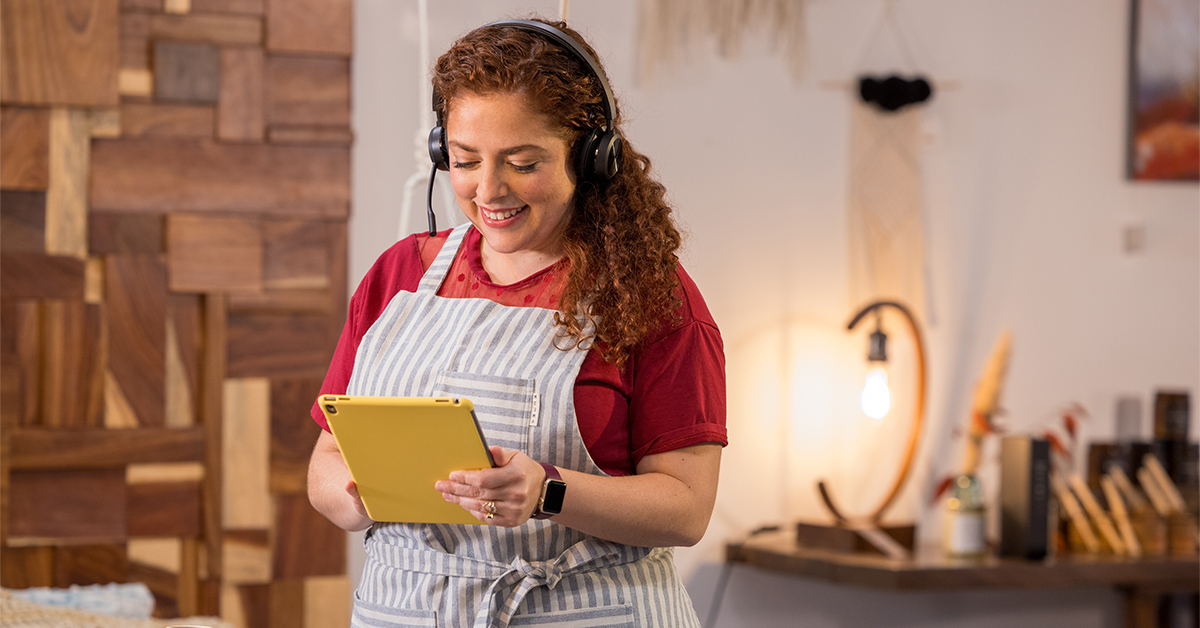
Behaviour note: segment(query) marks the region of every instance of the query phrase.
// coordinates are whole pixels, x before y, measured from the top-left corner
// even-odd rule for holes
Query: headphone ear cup
[[[623,139],[618,132],[613,131],[604,133],[597,148],[594,167],[597,177],[601,180],[610,180],[618,173],[623,149]]]
[[[619,164],[623,148],[623,142],[619,132],[609,131],[603,126],[593,129],[584,140],[581,145],[577,166],[577,173],[581,179],[597,182],[604,182],[612,178],[619,171]]]
[[[440,126],[436,126],[430,131],[428,142],[428,150],[431,161],[439,170],[447,171],[449,168],[449,157],[447,148],[444,128]]]

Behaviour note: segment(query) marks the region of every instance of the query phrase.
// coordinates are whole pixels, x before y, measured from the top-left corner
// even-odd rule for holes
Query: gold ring
[[[497,513],[496,505],[494,501],[487,501],[484,505],[485,510],[489,516],[488,518]]]
[[[494,518],[494,513],[487,513],[485,517],[486,519],[491,520]]]

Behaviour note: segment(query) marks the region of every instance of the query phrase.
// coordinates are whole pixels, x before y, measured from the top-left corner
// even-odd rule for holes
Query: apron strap
[[[467,230],[473,226],[469,221],[453,229],[433,262],[423,275],[416,293],[425,293],[436,294],[445,279],[461,245]]]

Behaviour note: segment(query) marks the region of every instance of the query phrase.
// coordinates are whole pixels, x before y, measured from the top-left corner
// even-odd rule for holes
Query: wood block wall
[[[157,615],[214,614],[246,627],[349,625],[344,534],[312,509],[305,495],[306,461],[319,431],[308,415],[345,317],[347,222],[350,206],[350,75],[352,0],[0,0],[0,312],[0,585],[11,587],[118,581],[145,581],[159,600]]]

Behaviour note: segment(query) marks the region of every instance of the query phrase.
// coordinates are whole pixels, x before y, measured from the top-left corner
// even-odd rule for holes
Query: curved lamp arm
[[[917,391],[914,416],[901,468],[889,491],[881,503],[866,519],[868,523],[877,524],[896,498],[911,471],[923,423],[926,392],[926,365],[923,340],[915,318],[909,309],[901,303],[890,301],[876,301],[867,305],[856,314],[847,326],[847,331],[853,330],[864,317],[875,310],[890,307],[899,311],[907,323],[914,340],[917,366]],[[819,480],[818,489],[824,503],[840,524],[852,523],[851,519],[843,514],[837,507],[824,480]]]

